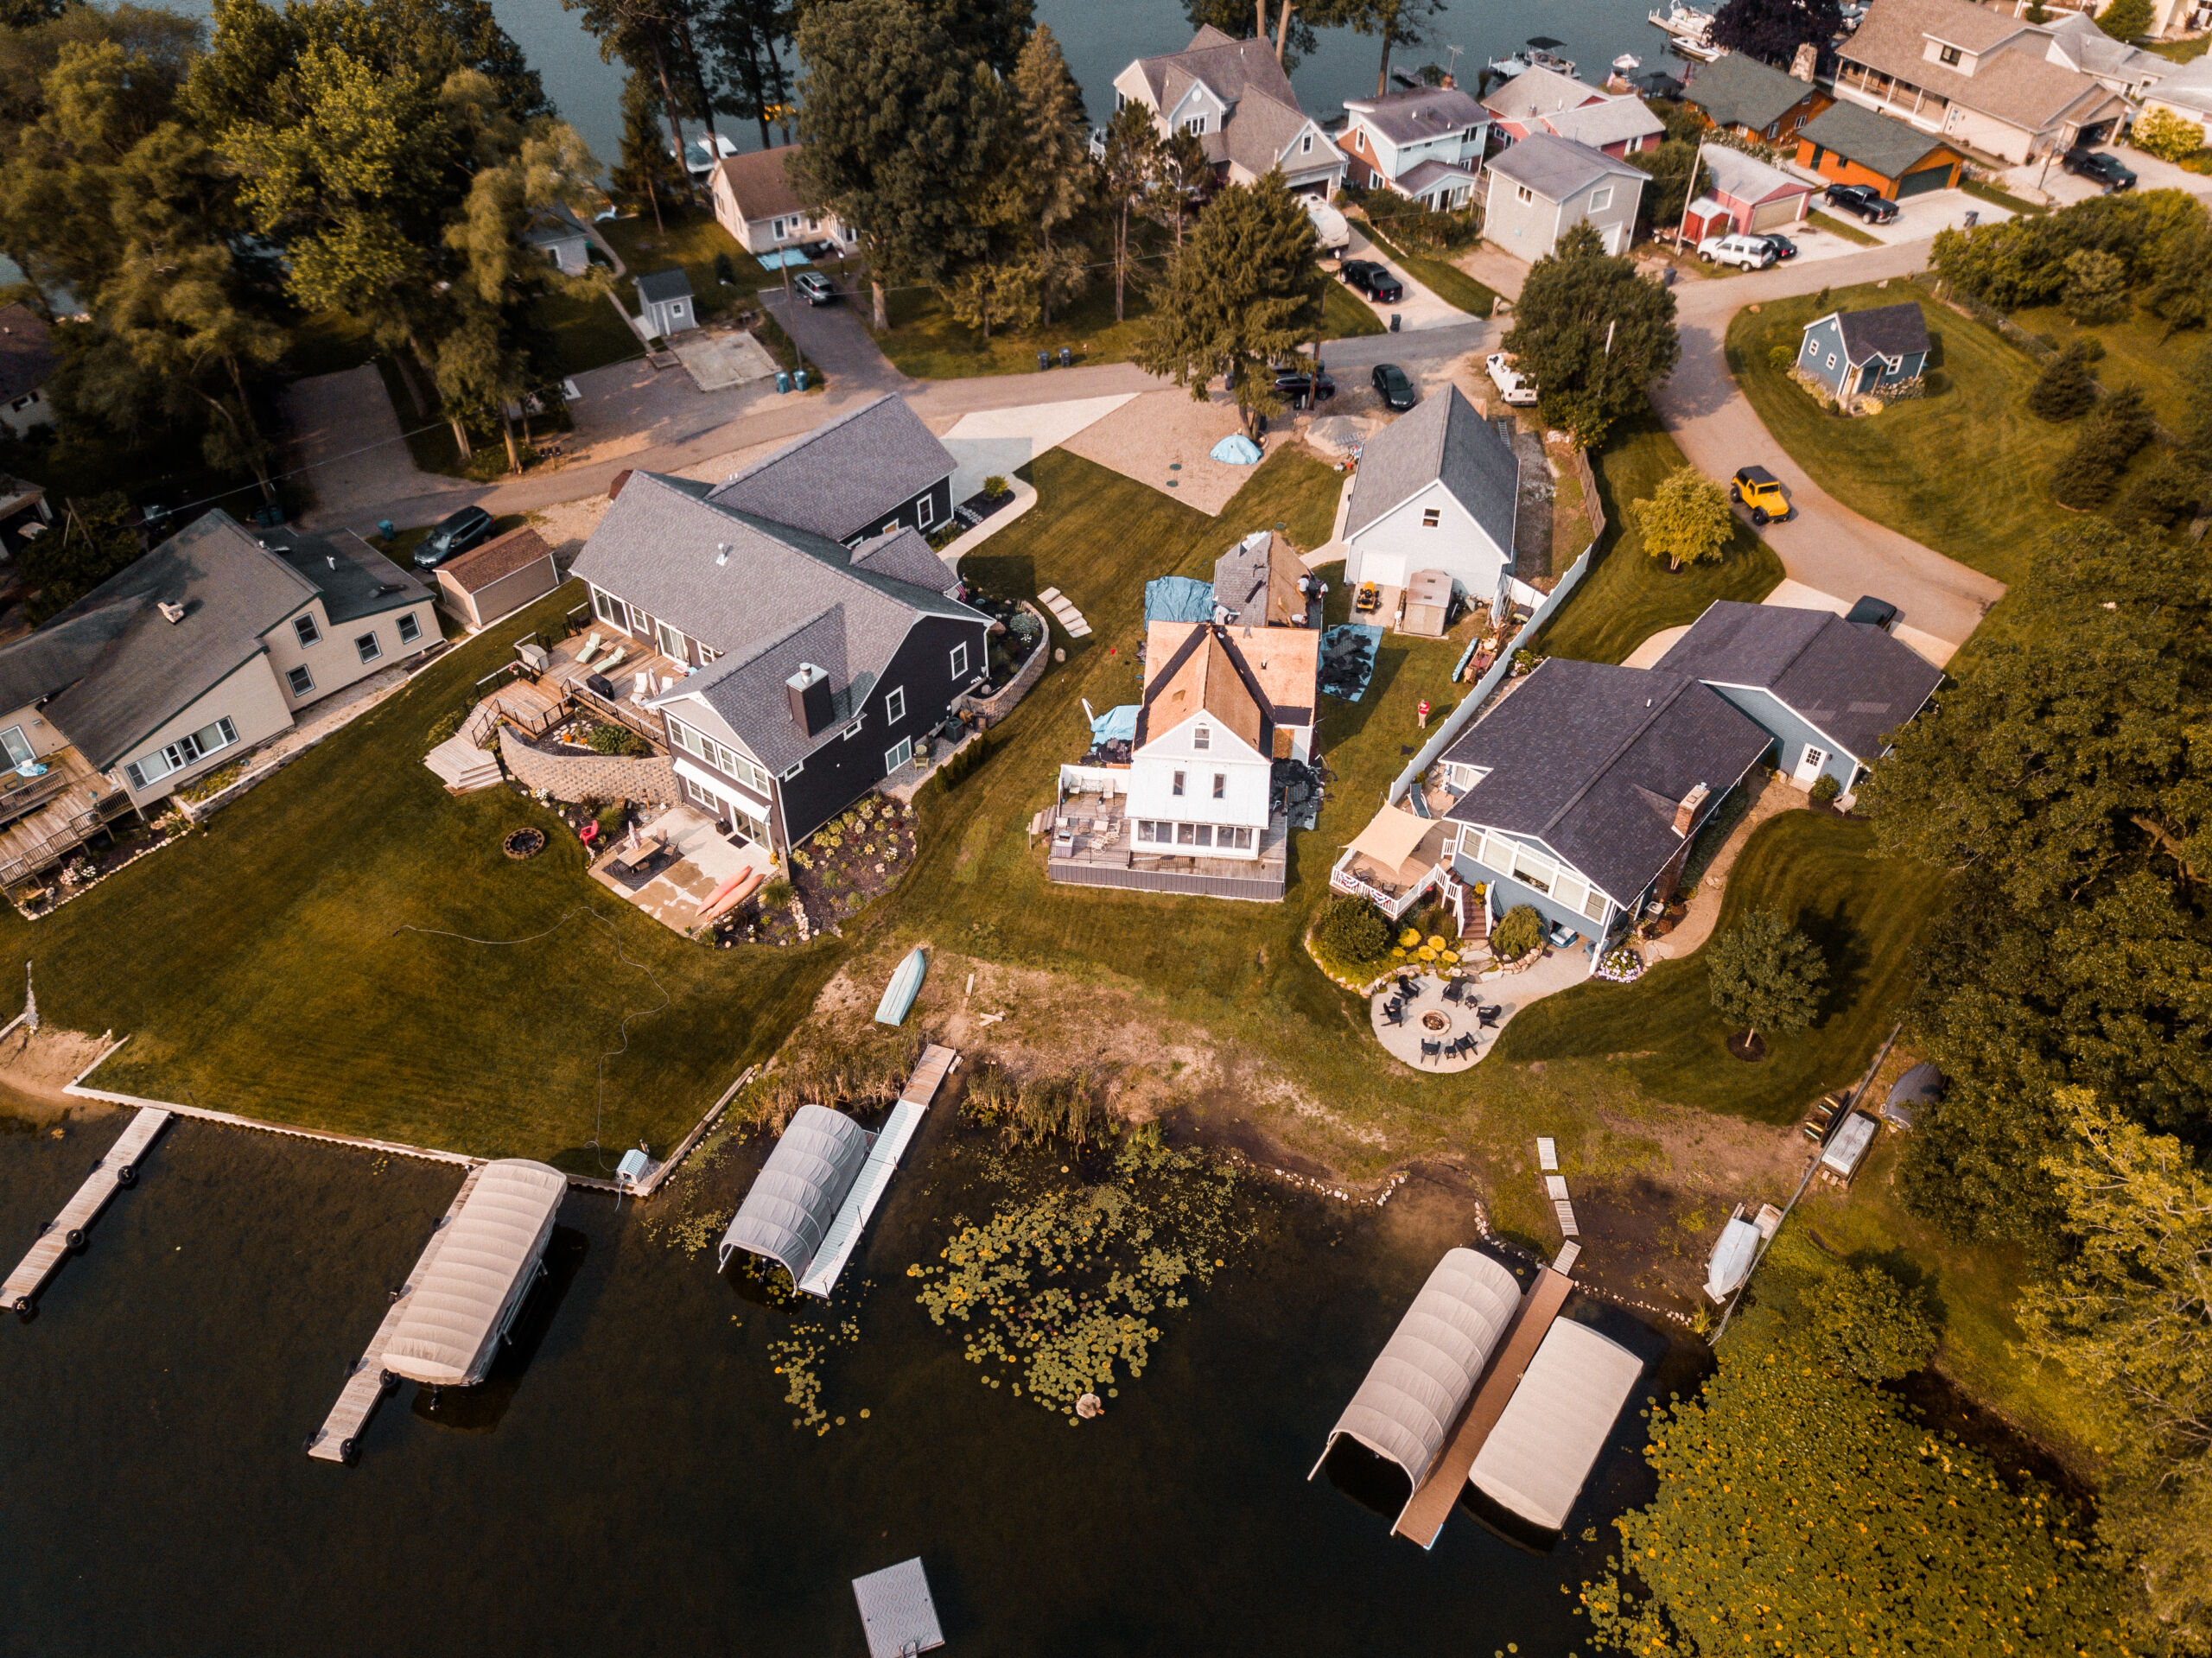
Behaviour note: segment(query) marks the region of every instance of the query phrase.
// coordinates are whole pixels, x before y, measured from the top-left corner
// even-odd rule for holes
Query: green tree
[[[774,146],[772,123],[782,124],[787,143],[791,114],[790,90],[783,64],[783,50],[791,45],[794,9],[783,0],[701,0],[692,35],[707,54],[719,109],[757,124],[762,149]]]
[[[1843,29],[1838,0],[1726,0],[1713,16],[1713,37],[1714,43],[1780,67],[1789,67],[1799,47],[1810,41],[1827,52]]]
[[[2096,24],[2109,36],[2123,42],[2132,41],[2145,34],[2153,22],[2154,9],[2152,0],[2110,0],[2095,16]]]
[[[1513,327],[1503,346],[1541,389],[1540,413],[1548,425],[1567,430],[1584,447],[1599,446],[1615,421],[1646,406],[1649,386],[1671,372],[1680,355],[1672,292],[1641,277],[1630,258],[1606,255],[1594,229],[1580,223],[1528,272]]]
[[[2097,385],[2089,370],[2089,353],[2078,340],[2046,363],[2029,392],[2028,407],[2037,418],[2051,423],[2062,423],[2077,417],[2096,403]]]
[[[1316,4],[1279,3],[1272,8],[1266,0],[1185,0],[1185,13],[1193,29],[1211,26],[1235,39],[1255,38],[1273,41],[1277,59],[1287,72],[1313,53],[1317,44],[1313,22],[1338,22],[1343,7],[1334,0],[1317,0]]]
[[[859,230],[873,289],[873,327],[887,329],[887,283],[939,282],[949,267],[982,251],[983,234],[971,215],[972,205],[984,195],[1002,149],[1005,98],[989,67],[967,58],[941,24],[899,0],[845,0],[804,11],[797,38],[803,73],[800,130],[806,147],[791,165],[803,196]]]
[[[1114,269],[1116,321],[1125,321],[1125,292],[1133,261],[1129,232],[1133,216],[1145,210],[1156,188],[1160,161],[1160,143],[1148,109],[1132,103],[1117,111],[1107,127],[1099,182],[1100,203],[1113,218],[1112,264]]]
[[[1652,497],[1633,503],[1633,517],[1649,556],[1667,558],[1669,570],[1679,570],[1686,564],[1719,561],[1725,555],[1734,535],[1735,523],[1725,488],[1687,465],[1671,471],[1655,488]]]
[[[2212,472],[2212,340],[2198,344],[2182,372],[2181,384],[2185,416],[2177,452],[2180,460],[2200,471]]]
[[[1135,360],[1149,372],[1171,378],[1203,402],[1214,374],[1233,373],[1236,397],[1248,432],[1255,429],[1259,416],[1281,412],[1283,402],[1274,391],[1268,365],[1287,356],[1310,334],[1325,289],[1313,222],[1274,170],[1249,186],[1231,185],[1217,196],[1200,219],[1187,245],[1176,251],[1156,291],[1153,314],[1141,323]]]
[[[1038,321],[1049,327],[1054,309],[1080,292],[1088,276],[1087,251],[1065,232],[1090,206],[1092,175],[1082,97],[1050,28],[1039,27],[1023,46],[1011,82],[1014,105],[1008,171],[1016,183],[1027,232],[1034,238],[1029,263],[1035,279]]]
[[[1713,1006],[1731,1026],[1753,1037],[1762,1029],[1782,1033],[1806,1028],[1817,1014],[1827,977],[1827,966],[1816,944],[1770,909],[1758,908],[1747,912],[1735,927],[1714,938],[1705,949],[1706,963]]]
[[[2114,321],[2125,317],[2130,308],[2126,264],[2116,256],[2087,247],[2069,254],[2063,262],[2065,276],[2061,304],[2075,323],[2087,326]]]
[[[1356,966],[1385,961],[1390,950],[1392,935],[1389,922],[1371,903],[1354,896],[1340,895],[1328,901],[1318,929],[1322,942],[1346,965]]]
[[[1419,45],[1430,38],[1438,16],[1446,9],[1443,0],[1347,0],[1327,15],[1327,21],[1349,25],[1357,35],[1379,38],[1381,51],[1376,95],[1380,98],[1389,92],[1389,68],[1395,49]]]
[[[1652,183],[1643,194],[1641,211],[1645,224],[1668,231],[1679,226],[1694,191],[1699,154],[1697,144],[1669,137],[1650,149],[1631,153],[1624,158],[1651,176]]]
[[[2205,146],[2204,130],[2200,124],[2163,108],[2148,110],[2134,122],[2128,141],[2139,149],[2170,162],[2180,162]]]
[[[2166,323],[2170,333],[2203,327],[2212,321],[2212,213],[2206,213],[2174,228],[2158,241],[2143,302]]]
[[[2059,463],[2054,482],[2054,497],[2063,505],[2082,510],[2101,505],[2113,499],[2128,464],[2152,438],[2155,428],[2140,389],[2130,385],[2109,393],[2087,417],[2074,448]]]
[[[1839,1270],[1807,1295],[1808,1312],[1819,1351],[1830,1368],[1870,1384],[1898,1379],[1924,1369],[1934,1355],[1938,1340],[1921,1293],[1878,1266]]]
[[[668,126],[671,155],[680,159],[686,154],[680,118],[685,115],[705,122],[712,142],[714,101],[708,89],[708,71],[700,56],[691,27],[690,0],[561,0],[564,10],[578,12],[582,27],[598,40],[602,60],[612,62],[619,59],[634,71],[651,73],[658,88],[660,106]],[[688,171],[680,175],[686,196],[692,194]]]
[[[658,231],[665,230],[661,207],[664,197],[672,203],[682,200],[687,189],[686,175],[667,150],[661,126],[664,113],[652,77],[634,68],[626,73],[621,100],[622,128],[620,158],[608,176],[615,197],[634,207],[642,203],[650,206]]]
[[[1620,1652],[1688,1658],[1734,1658],[1745,1653],[1942,1653],[1948,1658],[2013,1658],[2029,1653],[2115,1658],[2137,1651],[2113,1581],[2088,1562],[2066,1500],[2030,1479],[2007,1483],[1980,1452],[1931,1432],[1885,1390],[1831,1374],[1796,1335],[1756,1325],[1720,1349],[1718,1369],[1698,1394],[1652,1410],[1645,1457],[1659,1483],[1654,1500],[1618,1521],[1621,1552],[1580,1597],[1595,1638]]]
[[[79,501],[66,501],[58,521],[43,536],[27,544],[18,560],[22,580],[33,592],[25,612],[34,625],[40,624],[82,597],[141,556],[143,551],[137,530],[128,522],[134,511],[126,494],[114,492]]]
[[[1186,220],[1194,210],[1196,201],[1214,176],[1201,139],[1188,129],[1179,128],[1161,141],[1151,198],[1151,212],[1173,226],[1176,248],[1182,247]]]
[[[1543,943],[1546,929],[1541,915],[1532,905],[1522,905],[1511,908],[1491,932],[1490,941],[1493,954],[1501,961],[1515,960],[1540,947]]]

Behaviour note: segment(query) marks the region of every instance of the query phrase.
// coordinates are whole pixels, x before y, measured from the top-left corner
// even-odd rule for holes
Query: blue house
[[[1799,788],[1809,789],[1823,775],[1834,778],[1841,791],[1855,789],[1865,769],[1889,748],[1888,735],[1916,717],[1942,681],[1942,671],[1878,626],[1847,621],[1828,612],[1722,600],[1714,602],[1656,664],[1656,670],[1694,677],[1740,709],[1779,743],[1778,769]]]
[[[1539,911],[1557,939],[1570,933],[1600,941],[1632,920],[1644,904],[1671,897],[1692,840],[1719,804],[1772,745],[1768,733],[1693,676],[1561,658],[1547,659],[1486,716],[1468,728],[1441,756],[1447,785],[1459,797],[1444,818],[1456,829],[1452,866],[1459,880],[1484,884],[1491,918],[1526,904]]]
[[[1797,359],[1798,369],[1818,380],[1840,398],[1876,392],[1919,380],[1926,369],[1930,344],[1923,314],[1917,302],[1906,302],[1869,310],[1831,313],[1806,325]]]

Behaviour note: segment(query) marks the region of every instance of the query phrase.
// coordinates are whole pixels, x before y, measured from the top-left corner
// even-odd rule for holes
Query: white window
[[[1211,731],[1209,727],[1200,724],[1193,728],[1192,745],[1195,751],[1206,751],[1210,749]]]
[[[1602,923],[1605,917],[1609,902],[1605,894],[1592,887],[1582,906],[1582,913],[1592,921]]]
[[[1117,112],[1127,105],[1128,101],[1127,95],[1117,91],[1116,94],[1116,103],[1115,106]]]
[[[779,774],[780,781],[788,782],[797,778],[804,771],[804,760],[796,762]]]
[[[374,632],[371,632],[357,638],[354,641],[360,662],[365,664],[380,658],[383,652],[380,642]]]
[[[191,766],[211,753],[237,742],[238,735],[232,721],[226,716],[127,765],[125,770],[134,787],[143,790],[150,783]]]
[[[422,632],[420,621],[413,613],[407,613],[401,615],[397,625],[398,638],[403,644],[411,644],[420,638]]]
[[[1214,773],[1212,780],[1212,797],[1217,800],[1224,799],[1225,796],[1226,774]]]
[[[1231,845],[1241,849],[1249,849],[1252,844],[1253,830],[1248,827],[1240,827],[1233,829],[1224,829],[1221,832],[1222,838],[1218,844]]]
[[[912,742],[911,739],[903,739],[886,753],[885,759],[887,773],[896,772],[910,761],[912,754]]]
[[[1300,140],[1300,156],[1311,154],[1313,142],[1312,133],[1303,134]]]
[[[1188,845],[1197,844],[1198,826],[1189,823],[1181,823],[1177,826],[1177,844]]]
[[[1556,868],[1549,861],[1525,850],[1517,853],[1510,872],[1514,878],[1540,892],[1549,893],[1554,880],[1556,877]]]
[[[686,661],[685,637],[677,629],[664,620],[658,624],[656,630],[656,641],[660,652],[673,662],[683,663]]]
[[[1939,55],[1940,63],[1948,66],[1954,66],[1959,63],[1961,54],[1959,48],[1948,46],[1940,48]]]
[[[1203,114],[1186,118],[1184,126],[1185,130],[1197,135],[1204,135],[1208,130],[1209,118]]]
[[[618,627],[626,626],[626,608],[622,601],[604,591],[594,588],[593,592],[596,612],[601,619]]]
[[[1172,842],[1172,825],[1151,820],[1139,820],[1136,830],[1136,839],[1141,844],[1166,844]]]
[[[627,631],[640,637],[649,637],[649,619],[644,611],[633,604],[626,604]]]
[[[1516,186],[1515,193],[1516,202],[1528,203],[1533,201],[1534,194],[1531,187],[1524,186]]]
[[[702,643],[695,642],[697,645],[700,664],[706,665],[718,660],[722,653]]]
[[[933,526],[937,520],[937,504],[933,491],[920,498],[916,503],[916,527],[925,530]]]
[[[315,683],[308,669],[303,665],[294,667],[288,670],[287,677],[292,696],[296,698],[303,698],[312,694],[315,689]]]
[[[1173,773],[1172,795],[1175,797],[1184,796],[1185,790],[1185,773],[1179,769]]]
[[[1422,527],[1427,528],[1440,527],[1440,508],[1430,507],[1423,510],[1421,520]]]
[[[1831,352],[1826,358],[1826,367],[1829,370],[1834,370],[1836,365],[1836,355]]]
[[[1603,211],[1609,207],[1613,195],[1612,187],[1605,187],[1592,190],[1588,200],[1588,211],[1594,213]]]
[[[950,655],[950,669],[951,676],[956,681],[968,673],[968,645],[964,642],[954,647]]]
[[[1195,833],[1195,844],[1200,847],[1211,847],[1213,832],[1211,825],[1199,824],[1194,826]]]
[[[849,740],[859,734],[863,728],[864,716],[861,719],[855,719],[841,734],[842,740]]]
[[[906,702],[903,687],[892,689],[886,696],[886,718],[887,723],[895,724],[905,718],[906,709]]]
[[[1366,138],[1363,130],[1354,129],[1354,147],[1363,153],[1367,147]]]
[[[318,625],[311,614],[304,614],[295,619],[294,625],[296,634],[302,647],[311,647],[318,643],[321,637]]]

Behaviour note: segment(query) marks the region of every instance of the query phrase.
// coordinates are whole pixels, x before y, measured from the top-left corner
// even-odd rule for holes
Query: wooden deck
[[[632,701],[640,672],[651,676],[647,684],[653,687],[685,677],[690,668],[603,625],[588,626],[583,635],[562,641],[552,648],[550,664],[541,682],[547,690],[572,697],[590,713],[616,720],[664,747],[666,733],[660,717]],[[592,690],[586,682],[597,674],[613,683],[617,695],[612,700]],[[579,661],[580,653],[595,632],[602,644],[589,664]],[[621,657],[612,672],[606,672],[606,664],[618,649]]]
[[[1395,1522],[1394,1532],[1430,1548],[1466,1484],[1473,1464],[1574,1285],[1560,1271],[1541,1268],[1536,1282],[1524,1295],[1509,1333],[1492,1358],[1441,1454]]]
[[[804,1276],[797,1286],[802,1293],[827,1299],[857,1246],[861,1235],[935,1094],[957,1058],[957,1051],[932,1043],[925,1050],[826,1234]]]
[[[49,768],[47,776],[35,779],[13,779],[15,786],[0,793],[0,885],[14,886],[29,880],[86,843],[118,816],[130,810],[129,797],[93,770],[73,746],[66,746],[41,758]]]
[[[1121,797],[1069,796],[1043,827],[1052,835],[1047,851],[1047,878],[1057,882],[1160,893],[1203,895],[1268,902],[1281,901],[1287,883],[1288,818],[1277,816],[1261,835],[1256,860],[1170,855],[1137,850]]]
[[[135,1180],[136,1166],[173,1115],[163,1109],[142,1108],[54,1220],[45,1225],[38,1240],[0,1288],[0,1304],[22,1313],[28,1312],[42,1287],[119,1188]]]
[[[310,1458],[340,1463],[351,1463],[359,1438],[385,1394],[382,1358],[386,1345],[403,1318],[415,1288],[423,1280],[442,1248],[449,1227],[474,1191],[480,1173],[480,1167],[470,1170],[405,1283],[397,1293],[361,1358],[349,1372],[340,1395],[323,1426],[308,1439],[307,1450]]]

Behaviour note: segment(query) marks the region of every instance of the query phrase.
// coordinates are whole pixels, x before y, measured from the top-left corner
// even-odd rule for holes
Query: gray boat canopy
[[[1519,1515],[1552,1531],[1560,1530],[1644,1368],[1641,1358],[1588,1326],[1564,1318],[1552,1324],[1473,1464],[1470,1479],[1478,1489]]]
[[[1417,1491],[1445,1445],[1492,1354],[1511,1323],[1522,1299],[1521,1288],[1510,1272],[1491,1258],[1463,1247],[1448,1251],[1427,1280],[1329,1436],[1317,1473],[1339,1435],[1348,1435],[1403,1468]]]
[[[565,1177],[547,1165],[525,1159],[500,1159],[482,1166],[467,1204],[433,1242],[434,1256],[410,1293],[404,1315],[383,1352],[382,1367],[396,1375],[434,1386],[472,1385],[482,1380],[536,1274],[568,1185]]]
[[[868,1159],[870,1136],[848,1116],[815,1103],[800,1106],[760,1172],[720,1243],[719,1267],[726,1267],[731,1255],[741,1248],[779,1262],[790,1274],[795,1286],[804,1276],[844,1199]]]

